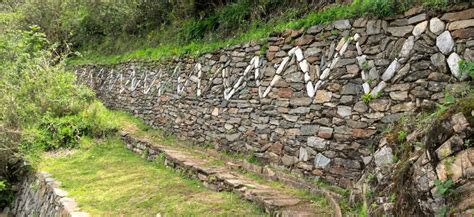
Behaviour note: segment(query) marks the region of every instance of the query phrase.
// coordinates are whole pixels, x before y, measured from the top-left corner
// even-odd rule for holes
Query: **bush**
[[[22,160],[28,153],[20,152],[19,144],[27,138],[36,138],[44,141],[48,138],[53,140],[45,144],[52,147],[56,147],[60,144],[74,144],[77,135],[81,134],[88,125],[76,125],[78,120],[74,116],[79,114],[94,100],[94,94],[89,88],[76,84],[75,75],[65,69],[60,57],[52,56],[53,45],[46,40],[44,33],[40,32],[38,26],[33,26],[28,30],[10,30],[0,35],[0,175],[0,179],[4,180],[5,190],[0,191],[0,208],[12,200],[14,193],[9,186],[20,180],[20,176],[24,173],[24,164]]]
[[[384,17],[389,16],[393,14],[397,11],[395,7],[395,0],[355,0],[353,3],[354,7],[355,5],[355,10],[359,12],[357,13],[362,15],[367,14],[371,16],[380,17]]]

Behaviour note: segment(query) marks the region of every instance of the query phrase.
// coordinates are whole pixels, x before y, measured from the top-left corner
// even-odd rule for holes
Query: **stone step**
[[[147,159],[152,160],[160,157],[163,158],[165,165],[184,171],[187,175],[199,179],[206,187],[216,191],[223,191],[234,192],[245,199],[256,203],[265,209],[265,211],[273,216],[324,216],[329,214],[317,209],[317,205],[308,199],[302,198],[267,185],[261,184],[235,171],[227,165],[220,166],[210,165],[210,160],[211,156],[202,155],[196,152],[187,151],[154,143],[145,138],[139,138],[126,132],[122,132],[121,137],[129,149],[136,153],[140,154]],[[333,196],[324,190],[307,187],[305,188],[311,192],[325,196],[331,206],[331,216],[342,216],[341,211]],[[241,161],[238,165],[244,168],[250,168],[262,172],[263,169],[250,166],[243,166]],[[199,156],[206,156],[207,160],[203,158]]]

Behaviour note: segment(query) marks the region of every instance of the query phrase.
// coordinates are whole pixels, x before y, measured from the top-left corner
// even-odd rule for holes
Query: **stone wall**
[[[76,203],[73,199],[66,197],[68,193],[58,187],[61,183],[52,178],[50,174],[43,172],[36,175],[29,176],[25,178],[20,187],[20,191],[18,193],[14,202],[12,211],[13,215],[19,217],[34,216],[45,217],[43,216],[74,217],[88,217],[89,213],[81,212]]]
[[[474,110],[461,111],[466,109],[451,108],[444,117],[432,121],[431,126],[421,129],[414,129],[406,138],[405,144],[411,144],[404,149],[409,153],[399,151],[403,145],[392,139],[390,134],[381,139],[373,159],[369,164],[356,187],[364,192],[360,195],[370,195],[366,192],[371,192],[372,197],[367,199],[369,204],[376,204],[370,206],[371,216],[381,216],[385,213],[392,213],[401,216],[472,216],[474,212],[474,159]],[[393,161],[397,151],[400,158],[406,158],[397,162]],[[449,185],[440,186],[444,182],[453,182]],[[444,187],[445,193],[439,193]],[[436,185],[437,180],[441,182]]]
[[[304,30],[290,30],[273,34],[265,42],[254,42],[228,47],[196,57],[178,57],[166,60],[147,62],[128,62],[115,65],[82,66],[75,71],[79,80],[91,86],[108,107],[124,110],[141,117],[151,125],[200,144],[211,143],[221,150],[237,151],[255,155],[262,162],[285,167],[308,176],[318,177],[341,186],[351,187],[360,176],[363,169],[372,158],[371,147],[378,143],[377,134],[383,130],[385,124],[395,121],[405,112],[419,111],[432,108],[443,99],[445,91],[468,82],[468,75],[460,72],[458,62],[462,59],[474,61],[474,9],[471,4],[455,6],[446,13],[425,12],[420,8],[414,8],[404,14],[382,20],[363,18],[352,20],[340,20],[327,25],[317,25]]]

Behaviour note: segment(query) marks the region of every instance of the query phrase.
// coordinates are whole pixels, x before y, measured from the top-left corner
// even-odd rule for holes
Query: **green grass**
[[[50,172],[54,177],[62,182],[61,188],[69,192],[71,197],[77,201],[81,208],[94,216],[154,216],[158,213],[174,216],[261,216],[265,215],[256,205],[242,200],[236,194],[224,192],[214,192],[206,189],[196,180],[189,179],[174,171],[163,166],[162,162],[149,162],[130,152],[118,138],[109,138],[101,141],[83,138],[80,149],[73,150],[71,155],[59,154],[46,154],[39,166],[41,170]]]
[[[186,141],[179,140],[172,135],[165,136],[161,130],[152,128],[143,123],[139,118],[134,117],[127,113],[119,111],[113,111],[107,110],[101,103],[96,102],[87,110],[97,110],[99,119],[108,120],[109,127],[114,126],[131,134],[139,138],[146,139],[156,144],[170,146],[198,158],[205,159],[208,161],[207,166],[213,166],[224,167],[227,162],[235,160],[248,160],[250,159],[243,154],[229,153],[222,153],[221,159],[209,156],[206,152],[208,147],[193,146]],[[234,172],[236,172],[261,184],[267,185],[286,193],[292,195],[310,200],[314,202],[314,206],[321,210],[321,213],[330,213],[328,202],[324,196],[310,194],[309,191],[293,188],[289,188],[280,182],[266,180],[254,173],[242,170],[239,170]],[[91,147],[94,145],[87,145],[90,143],[84,142],[81,147]]]

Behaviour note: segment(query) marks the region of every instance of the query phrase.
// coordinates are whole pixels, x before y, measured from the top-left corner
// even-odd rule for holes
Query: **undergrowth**
[[[137,36],[131,40],[127,35],[124,39],[112,40],[116,43],[96,44],[84,44],[81,50],[82,56],[70,59],[68,64],[75,65],[99,63],[104,64],[114,64],[132,59],[147,60],[153,60],[175,56],[186,55],[194,56],[231,45],[267,38],[272,32],[280,32],[286,29],[294,29],[307,28],[314,25],[328,23],[336,20],[364,16],[378,17],[380,18],[390,16],[398,12],[402,12],[416,5],[422,5],[431,9],[445,9],[448,5],[449,0],[405,0],[401,1],[389,0],[356,0],[349,4],[334,4],[321,10],[308,12],[302,18],[292,14],[302,10],[297,8],[286,13],[272,20],[257,20],[245,21],[245,17],[249,17],[248,1],[239,1],[228,5],[214,14],[200,20],[192,19],[185,22],[176,30],[163,30],[161,34],[169,34],[170,31],[174,32],[173,38],[178,40],[167,39],[155,45],[150,45],[149,38]],[[128,47],[131,41],[138,41],[140,45],[123,49],[115,49],[115,47]],[[226,31],[218,31],[224,26],[238,28],[230,33]],[[121,51],[118,53],[106,53],[102,51],[112,49]]]

